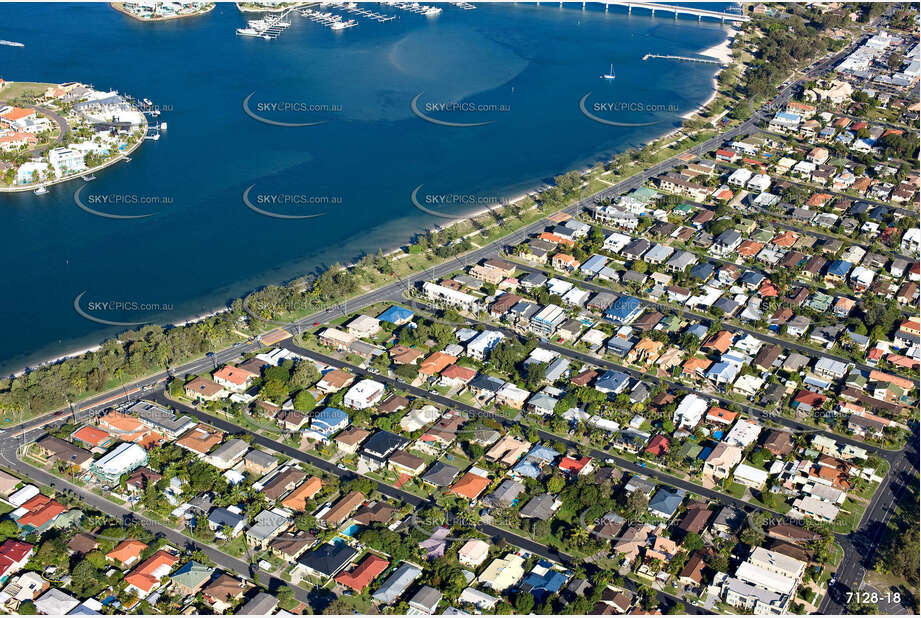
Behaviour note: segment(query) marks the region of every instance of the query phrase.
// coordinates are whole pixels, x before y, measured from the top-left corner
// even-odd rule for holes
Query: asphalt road
[[[671,386],[673,390],[682,390],[696,393],[706,399],[714,399],[725,405],[735,405],[752,417],[770,421],[790,428],[799,433],[809,433],[825,435],[843,443],[861,447],[891,462],[901,457],[903,452],[884,449],[846,436],[815,428],[749,403],[742,403],[715,392],[704,391],[678,381],[652,376],[646,373],[589,353],[582,352],[548,342],[540,345],[562,355],[592,365],[625,372],[635,379],[657,384],[661,383]],[[520,337],[519,333],[507,327],[490,323],[480,322],[471,319],[470,322],[493,330],[497,330],[511,337]],[[670,308],[652,303],[647,304],[665,311]],[[756,331],[743,331],[761,337]],[[603,291],[611,291],[597,286],[593,286]],[[578,282],[585,288],[584,282]],[[417,300],[417,304],[426,306]]]
[[[41,482],[51,481],[48,475],[16,460],[16,447],[41,435],[43,425],[59,421],[85,419],[108,407],[147,396],[172,374],[183,375],[204,371],[264,347],[257,341],[214,352],[212,356],[197,360],[148,377],[121,388],[82,401],[76,410],[64,409],[32,419],[9,430],[0,437],[0,459],[12,468]],[[517,244],[521,239],[543,230],[546,222],[539,220],[488,245],[348,301],[326,309],[286,326],[296,333],[315,322],[324,322],[375,303],[401,297],[403,291],[418,282],[442,276],[464,266],[493,255],[504,246]],[[855,48],[859,41],[849,48],[810,67],[804,77],[780,89],[776,97],[746,121],[692,148],[689,152],[699,155],[714,149],[726,141],[757,128],[757,123],[766,118],[765,113],[784,105],[806,78],[816,77]],[[600,198],[615,196],[641,186],[650,178],[658,175],[679,164],[673,157],[612,186],[599,193],[581,200],[565,210],[571,214],[577,213]],[[865,519],[876,524],[888,520],[892,502],[880,498]],[[858,556],[869,556],[870,552],[859,553],[855,546],[845,543],[845,557],[841,567],[858,562]],[[101,499],[108,512],[124,516],[115,504],[89,493],[85,499],[95,505]],[[855,589],[859,582],[847,572],[840,572],[839,588]],[[229,555],[216,555],[231,570],[249,571],[246,564],[230,565]],[[892,484],[893,498],[904,490],[904,479],[893,479]],[[175,535],[175,531],[150,521],[151,529]],[[874,550],[879,540],[871,536],[866,550]],[[187,537],[173,536],[177,543],[188,543]],[[855,538],[863,538],[866,526],[862,526]],[[303,589],[295,588],[296,595],[303,600]],[[81,495],[81,487],[71,486],[71,490]],[[56,484],[71,485],[58,479],[53,479]],[[688,605],[688,612],[701,609]],[[644,467],[643,474],[652,472]],[[215,551],[203,546],[203,551]]]
[[[300,461],[337,476],[344,482],[362,476],[350,470],[340,468],[327,460],[258,434],[253,434],[253,443],[274,450],[295,460]],[[577,566],[577,562],[569,555],[503,529],[481,522],[477,527],[480,531],[495,539],[500,538],[512,545],[526,550],[536,555],[556,561],[571,568]],[[229,434],[245,432],[242,428],[223,418],[212,415],[195,408],[168,398],[162,390],[151,395],[150,399],[164,406],[173,408],[184,414],[216,427]],[[373,482],[380,493],[394,499],[413,506],[418,509],[426,506],[437,507],[435,502],[378,481],[369,477],[364,477]],[[667,607],[682,599],[659,592],[660,601]],[[299,353],[310,352],[289,344],[286,348]],[[702,608],[692,607],[692,613],[710,613]],[[624,582],[636,592],[636,587],[631,581]]]
[[[420,398],[424,398],[442,405],[447,408],[464,412],[469,418],[484,417],[502,423],[505,427],[520,426],[529,430],[530,426],[497,414],[485,412],[478,408],[421,388],[410,385],[389,377],[373,373],[344,361],[286,342],[285,347],[295,353],[327,364],[334,367],[345,369],[356,375],[376,380],[386,384],[392,388],[406,391]],[[561,442],[569,449],[575,452],[587,454],[600,461],[613,460],[617,467],[638,474],[653,477],[665,484],[676,487],[749,511],[757,508],[750,504],[717,491],[710,490],[652,467],[645,467],[611,453],[594,448],[587,449],[583,443],[538,429],[541,440],[548,442]]]
[[[764,332],[747,328],[728,322],[721,322],[725,330],[751,335],[763,341],[779,345],[783,348],[793,350],[811,358],[827,357],[858,368],[868,373],[876,369],[861,363],[856,363],[851,359],[823,351],[821,352],[811,347],[770,335]],[[597,292],[626,294],[609,286],[604,286],[564,275],[549,268],[542,268],[516,263],[517,268],[526,272],[539,273],[554,277],[571,282],[582,288]],[[638,297],[641,304],[664,313],[675,313],[685,318],[702,322],[708,325],[714,321],[711,316]],[[859,441],[853,443],[871,449],[878,448],[871,445],[867,445]]]
[[[217,565],[223,569],[250,577],[259,572],[259,581],[271,591],[275,591],[283,586],[291,587],[296,598],[304,603],[308,602],[308,590],[291,584],[264,571],[246,561],[234,557],[211,546],[199,542],[181,533],[177,530],[164,525],[141,514],[119,505],[84,488],[19,460],[16,456],[15,444],[10,449],[10,441],[6,440],[0,443],[0,463],[25,477],[58,490],[68,490],[92,507],[111,516],[122,524],[139,523],[146,529],[167,540],[176,547],[186,550],[201,550]]]

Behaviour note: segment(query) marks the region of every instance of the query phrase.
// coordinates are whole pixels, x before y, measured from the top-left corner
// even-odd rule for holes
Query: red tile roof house
[[[97,447],[106,448],[115,440],[109,433],[91,425],[85,425],[71,434],[72,439],[83,444],[90,449]]]
[[[828,398],[824,395],[806,390],[800,390],[794,398],[790,405],[797,410],[801,412],[807,413],[822,407]]]
[[[658,434],[652,438],[645,449],[645,452],[656,457],[662,456],[668,452],[669,446],[669,441],[664,435]]]
[[[468,472],[452,486],[450,490],[452,494],[472,500],[476,500],[491,483],[490,479],[472,472]]]
[[[110,552],[106,556],[107,560],[111,560],[120,564],[126,567],[130,566],[139,560],[142,553],[148,546],[144,543],[135,539],[129,539],[123,541]]]
[[[42,532],[47,529],[58,516],[67,511],[67,507],[46,496],[39,494],[30,499],[13,513],[22,513],[15,516],[17,525],[27,532]]]
[[[390,562],[374,554],[368,554],[363,561],[350,571],[341,573],[335,577],[335,581],[342,585],[352,589],[359,594],[382,573],[386,570]]]
[[[0,545],[0,583],[5,583],[9,577],[22,569],[27,563],[34,552],[34,546],[14,539],[8,539]]]
[[[247,388],[252,381],[258,377],[258,375],[245,369],[228,364],[213,373],[213,378],[214,382],[229,390],[237,392],[241,392]]]
[[[125,591],[137,591],[139,598],[145,598],[160,586],[161,579],[167,576],[178,561],[178,557],[163,550],[159,550],[143,562],[124,578],[128,585]]]
[[[562,458],[559,464],[559,469],[572,475],[579,476],[590,473],[593,469],[592,462],[592,458],[585,456],[577,459],[567,456]]]

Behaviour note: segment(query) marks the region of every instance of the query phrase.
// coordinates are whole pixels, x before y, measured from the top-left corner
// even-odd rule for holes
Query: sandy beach
[[[730,28],[727,38],[720,43],[700,52],[699,55],[715,59],[726,65],[732,64],[733,59],[732,57],[731,46],[738,31],[734,28]],[[697,108],[681,116],[682,119],[689,119],[708,106],[718,96],[718,78],[722,68],[714,74],[713,83],[713,91],[710,97]]]

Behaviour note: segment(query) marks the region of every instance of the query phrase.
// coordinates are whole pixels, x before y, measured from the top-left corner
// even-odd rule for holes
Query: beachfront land
[[[58,183],[95,172],[122,159],[140,145],[147,130],[147,119],[142,112],[115,91],[101,91],[76,82],[53,84],[30,82],[7,82],[0,79],[0,191],[15,192]]]
[[[114,9],[135,19],[142,21],[163,21],[204,15],[214,9],[216,3],[210,2],[159,2],[127,3],[110,3]]]

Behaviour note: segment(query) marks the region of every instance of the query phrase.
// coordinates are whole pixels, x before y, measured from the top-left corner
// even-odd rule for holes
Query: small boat
[[[251,28],[236,28],[236,34],[240,36],[259,36],[259,33],[255,29]]]
[[[127,163],[131,162],[131,157],[125,156],[123,160]]]
[[[167,130],[167,123],[165,122],[160,122],[158,126],[158,127],[161,132]]]
[[[14,47],[24,47],[24,44],[18,42],[5,40],[0,40],[0,45],[2,45]]]
[[[610,67],[609,73],[605,74],[604,73],[601,77],[602,79],[611,80],[615,79],[615,74],[613,70],[613,64],[611,64]]]
[[[35,196],[36,195],[43,195],[47,193],[48,193],[48,189],[43,185],[42,185],[34,191]]]
[[[90,174],[91,175],[82,175],[81,177],[84,181],[89,182],[93,180],[95,180],[96,177],[94,175]]]

